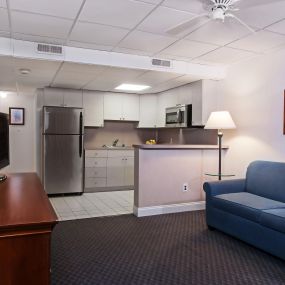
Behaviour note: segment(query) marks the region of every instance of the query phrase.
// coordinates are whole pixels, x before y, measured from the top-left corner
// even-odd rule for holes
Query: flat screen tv
[[[9,121],[8,114],[2,113],[0,113],[0,169],[5,167],[9,165]],[[0,182],[6,179],[6,176],[2,174],[0,174]]]

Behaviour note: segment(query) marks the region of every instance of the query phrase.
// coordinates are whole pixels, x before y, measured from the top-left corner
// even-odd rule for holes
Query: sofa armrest
[[[203,186],[203,188],[207,195],[211,196],[215,196],[217,195],[231,193],[244,192],[245,190],[245,179],[235,179],[231,180],[217,181],[209,182],[205,182]]]

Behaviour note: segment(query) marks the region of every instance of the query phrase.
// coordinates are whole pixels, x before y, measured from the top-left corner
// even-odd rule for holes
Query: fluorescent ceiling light
[[[133,91],[140,91],[150,88],[150,86],[144,85],[128,84],[122,84],[120,85],[115,88],[116,90]]]

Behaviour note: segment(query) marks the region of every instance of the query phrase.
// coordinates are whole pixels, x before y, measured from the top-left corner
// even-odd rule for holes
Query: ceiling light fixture
[[[7,97],[7,93],[2,91],[0,93],[0,97],[4,99],[5,98]]]
[[[128,84],[125,83],[120,85],[115,88],[116,90],[129,91],[142,91],[147,89],[151,87],[150,86],[144,85]]]
[[[19,70],[20,74],[25,75],[27,75],[31,73],[31,70],[30,69],[22,68],[20,69]]]

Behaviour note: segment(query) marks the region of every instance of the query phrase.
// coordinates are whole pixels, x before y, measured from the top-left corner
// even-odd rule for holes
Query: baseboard
[[[141,217],[148,216],[165,214],[191,211],[204,210],[205,208],[205,201],[199,201],[197,202],[193,202],[176,204],[164,205],[148,207],[143,207],[139,208],[135,206],[134,207],[134,213],[137,217]]]

